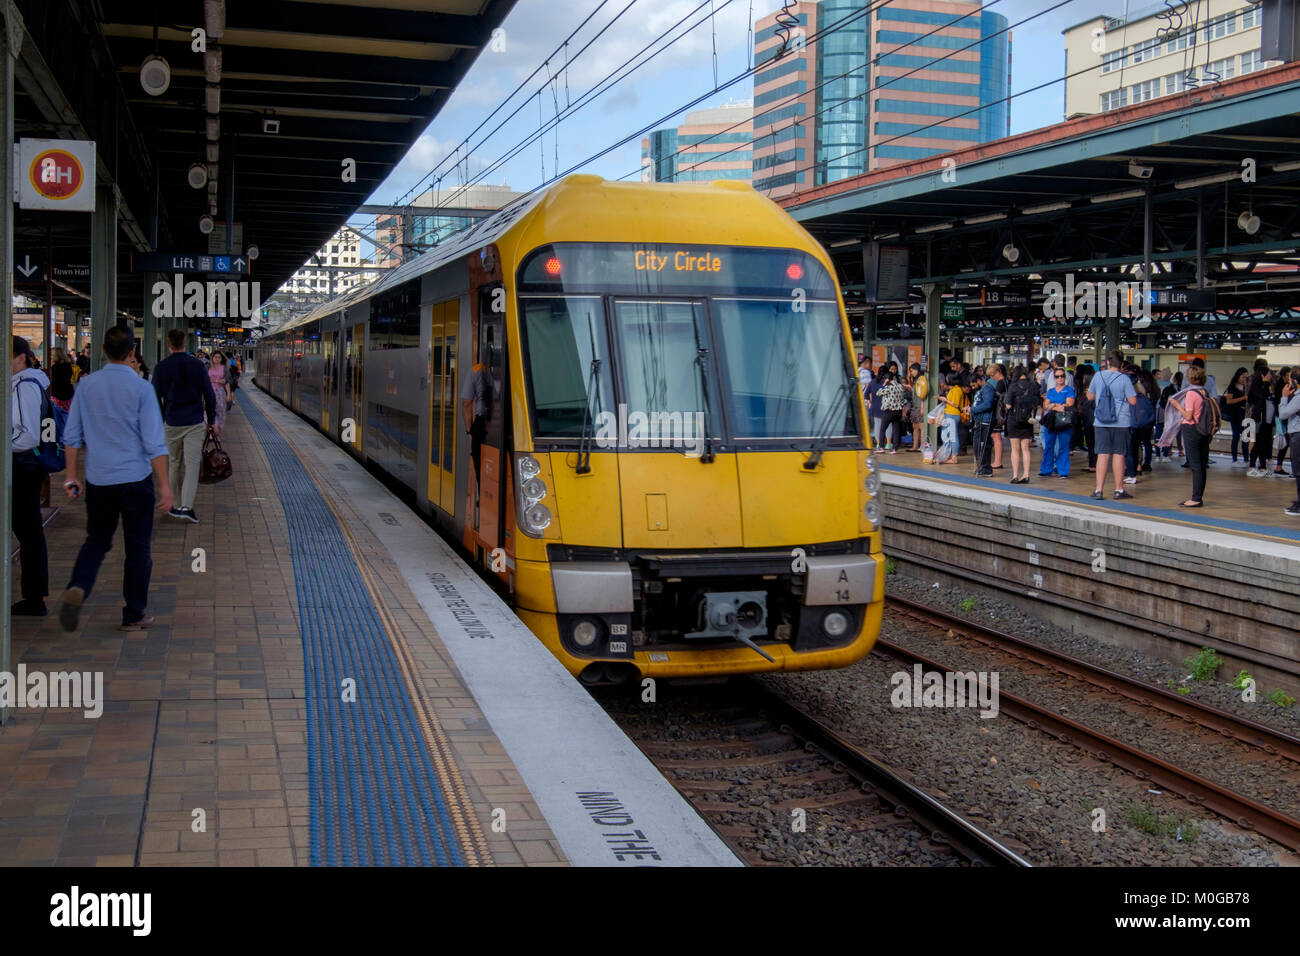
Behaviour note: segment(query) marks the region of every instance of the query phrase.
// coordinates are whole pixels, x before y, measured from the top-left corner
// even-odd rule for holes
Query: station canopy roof
[[[143,303],[141,277],[128,275],[128,253],[150,248],[157,204],[156,250],[224,254],[224,223],[232,178],[236,251],[255,243],[260,251],[253,274],[267,297],[329,238],[384,180],[440,110],[516,0],[273,0],[269,2],[205,0],[16,0],[27,30],[18,70],[15,135],[96,139],[101,173],[116,181],[122,198],[118,306],[139,316]],[[18,216],[15,245],[20,262],[26,249],[43,254],[48,228],[57,261],[89,262],[89,216],[23,212]],[[192,188],[186,174],[194,163],[216,167],[217,230],[201,234],[198,220],[211,209],[208,187]],[[141,66],[152,54],[164,57],[170,69],[170,83],[161,95],[150,95],[141,84]],[[196,28],[204,28],[206,51],[196,50]],[[355,161],[355,181],[345,181],[346,162]]]
[[[1030,330],[1042,324],[1043,284],[1074,273],[1076,281],[1134,279],[1133,268],[1144,261],[1144,192],[1152,191],[1152,289],[1196,287],[1199,215],[1205,262],[1205,286],[1213,290],[1213,312],[1165,313],[1161,321],[1194,323],[1200,328],[1271,329],[1288,336],[1300,330],[1300,64],[1291,64],[937,156],[882,169],[783,198],[780,203],[829,249],[840,273],[851,312],[863,311],[864,241],[908,248],[911,283],[910,299],[880,309],[903,313],[922,299],[921,284],[943,281],[954,299],[968,303],[963,326]],[[978,290],[1003,284],[1030,288],[1034,301],[1021,310],[982,306]]]

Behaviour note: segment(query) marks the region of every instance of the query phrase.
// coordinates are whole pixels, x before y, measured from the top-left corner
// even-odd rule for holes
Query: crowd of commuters
[[[60,622],[66,630],[74,630],[120,522],[125,552],[121,629],[140,630],[155,622],[147,610],[152,565],[151,550],[154,506],[174,517],[197,523],[193,507],[206,428],[221,429],[238,384],[238,365],[218,351],[205,361],[186,353],[186,333],[174,330],[167,334],[169,356],[150,373],[128,328],[109,329],[101,345],[105,364],[92,375],[89,345],[74,356],[59,348],[50,349],[48,369],[44,371],[26,339],[12,337],[11,377],[11,451],[13,482],[11,523],[20,548],[22,598],[11,606],[13,616],[47,615],[48,559],[41,509],[42,488],[54,466],[42,461],[43,450],[51,446],[46,408],[58,409],[64,462],[63,488],[69,498],[85,500],[87,532],[59,606]]]
[[[937,370],[941,390],[929,420],[940,428],[933,460],[940,465],[959,464],[969,449],[977,477],[992,477],[1003,468],[1004,449],[1010,448],[1010,483],[1030,482],[1035,438],[1040,450],[1039,479],[1070,477],[1072,453],[1087,457],[1084,471],[1095,475],[1093,499],[1111,497],[1117,500],[1133,499],[1132,489],[1156,462],[1171,462],[1176,451],[1191,478],[1191,494],[1180,503],[1185,508],[1202,508],[1211,462],[1209,448],[1221,422],[1230,427],[1232,464],[1248,468],[1248,476],[1295,478],[1298,498],[1285,512],[1300,517],[1300,473],[1295,467],[1300,430],[1300,369],[1271,370],[1263,358],[1237,370],[1222,393],[1198,356],[1185,372],[1144,368],[1111,351],[1100,369],[1087,362],[1070,368],[1064,355],[1040,358],[1034,366],[975,365],[943,357]],[[859,375],[876,443],[888,453],[922,450],[925,415],[924,376],[918,364],[902,376],[895,361],[874,369],[859,355]],[[902,449],[902,440],[910,430],[910,447]]]

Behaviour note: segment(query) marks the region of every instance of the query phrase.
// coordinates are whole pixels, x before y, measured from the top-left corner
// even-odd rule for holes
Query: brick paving
[[[84,505],[61,500],[62,511],[46,529],[50,553],[51,615],[44,619],[16,618],[12,626],[13,669],[103,671],[105,698],[102,716],[88,720],[80,710],[14,708],[0,732],[0,862],[24,865],[189,865],[284,866],[310,864],[309,789],[302,645],[285,519],[271,474],[246,420],[236,407],[228,417],[223,443],[234,460],[234,477],[220,485],[201,486],[195,505],[200,524],[156,517],[150,609],[158,621],[148,632],[120,632],[121,533],[73,634],[60,629],[54,607],[84,536]],[[378,582],[415,667],[415,677],[451,748],[488,854],[496,865],[555,865],[565,858],[523,782],[463,684],[450,657],[386,551],[338,492],[326,486]],[[505,809],[506,833],[492,831],[492,809]],[[12,564],[17,594],[18,562]],[[254,398],[241,389],[239,402]],[[275,415],[263,398],[258,406]]]

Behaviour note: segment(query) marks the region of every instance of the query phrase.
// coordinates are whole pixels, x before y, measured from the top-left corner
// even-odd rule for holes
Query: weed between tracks
[[[1129,823],[1140,831],[1162,838],[1173,838],[1179,842],[1191,843],[1196,841],[1202,833],[1201,827],[1194,821],[1185,815],[1173,813],[1161,814],[1150,806],[1129,801],[1124,807]]]

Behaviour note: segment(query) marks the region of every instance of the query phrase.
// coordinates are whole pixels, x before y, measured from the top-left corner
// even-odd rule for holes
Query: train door
[[[337,351],[337,331],[331,330],[323,332],[322,339],[323,360],[321,428],[325,432],[332,435],[336,419],[334,405],[336,399]]]
[[[457,412],[456,367],[455,350],[458,338],[459,300],[433,305],[431,334],[432,350],[430,436],[430,465],[428,485],[428,499],[447,513],[454,513],[455,499],[454,470]]]
[[[363,433],[363,376],[365,333],[365,323],[343,326],[342,334],[340,410],[340,438],[357,453],[361,452]],[[352,424],[349,430],[346,425],[347,421]]]
[[[477,470],[477,502],[471,486],[467,525],[472,528],[478,545],[488,552],[503,545],[505,493],[505,483],[508,469],[506,459],[506,415],[505,312],[498,308],[504,297],[500,282],[477,288],[477,320],[476,327],[478,360],[467,374],[471,376],[476,415],[480,401],[483,407],[484,429],[478,462],[471,461],[471,468]]]

